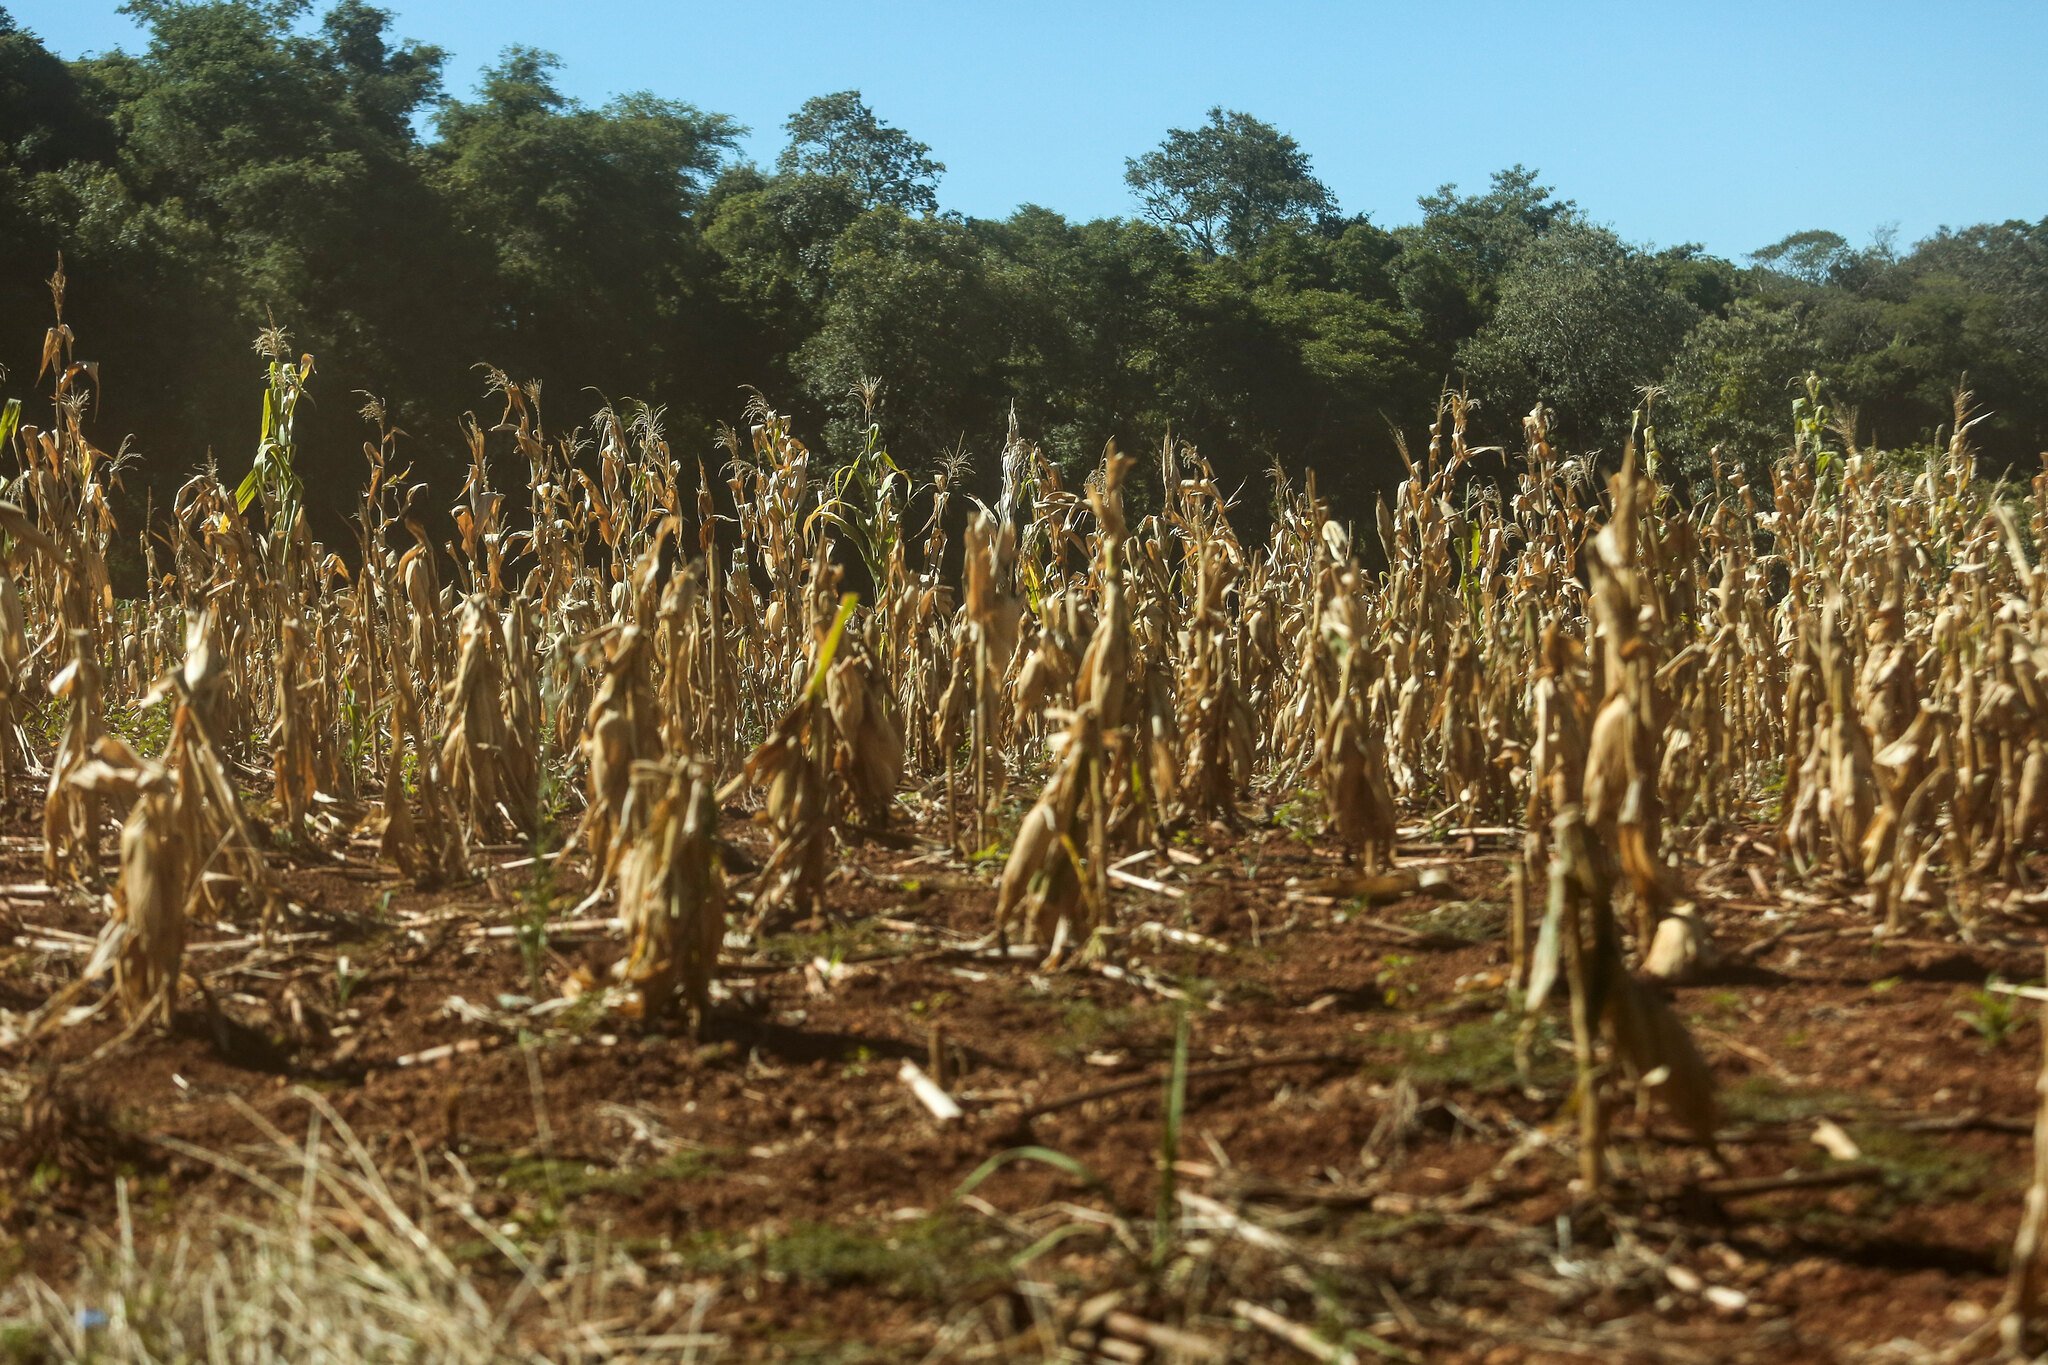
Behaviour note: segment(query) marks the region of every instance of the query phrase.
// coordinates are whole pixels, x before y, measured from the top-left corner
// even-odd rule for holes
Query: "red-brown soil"
[[[0,1127],[1,1269],[64,1285],[114,1216],[113,1177],[126,1174],[143,1236],[258,1197],[189,1147],[262,1161],[261,1121],[297,1136],[321,1102],[393,1169],[472,1179],[474,1211],[537,1255],[570,1232],[601,1233],[644,1268],[648,1303],[668,1284],[719,1286],[702,1324],[741,1358],[1040,1358],[1064,1343],[1109,1359],[1172,1358],[1161,1342],[1130,1344],[1134,1321],[1188,1332],[1243,1360],[1308,1358],[1232,1307],[1245,1299],[1356,1351],[1441,1361],[1855,1359],[1901,1338],[1935,1351],[1971,1332],[1997,1301],[2027,1177],[2041,1044],[2032,1006],[1980,995],[1988,978],[2039,979],[2041,934],[2018,897],[1984,896],[1967,932],[1932,914],[1904,940],[1878,941],[1847,888],[1788,882],[1760,844],[1739,838],[1696,850],[1684,873],[1725,954],[1707,980],[1671,992],[1715,1070],[1724,1108],[1718,1158],[1684,1142],[1668,1118],[1622,1103],[1611,1133],[1612,1190],[1596,1202],[1577,1189],[1569,1030],[1561,1004],[1537,1027],[1525,1076],[1506,988],[1507,842],[1480,840],[1403,851],[1452,872],[1449,893],[1369,906],[1290,896],[1287,883],[1337,871],[1336,854],[1279,822],[1201,832],[1133,870],[1173,894],[1124,887],[1098,959],[1056,973],[973,946],[992,926],[994,864],[971,867],[928,842],[843,849],[826,922],[733,952],[702,1037],[653,1032],[588,998],[533,1016],[526,1005],[608,977],[617,935],[561,926],[583,890],[569,872],[538,888],[524,867],[457,890],[421,895],[351,849],[346,865],[289,871],[300,913],[265,947],[242,925],[199,930],[174,1031],[125,1038],[114,1009],[0,1056],[55,1118]],[[77,974],[102,911],[37,889],[37,850],[9,839],[0,927],[0,1009],[26,1015]],[[1180,1015],[1189,1021],[1189,1068],[1175,1182],[1183,1223],[1155,1249],[1166,1077]],[[937,1051],[965,1118],[939,1123],[897,1075],[906,1058],[929,1070]],[[1854,1183],[1741,1195],[1715,1182],[1873,1165]],[[1066,1154],[1101,1183],[1036,1160],[1011,1160],[961,1197],[960,1186],[993,1155],[1027,1144]],[[1832,1156],[1813,1140],[1824,1119],[1845,1131],[1862,1156]],[[544,949],[518,937],[537,904],[554,917]],[[1129,1078],[1139,1083],[1088,1102],[1030,1111]],[[1088,1300],[1116,1289],[1120,1318]]]

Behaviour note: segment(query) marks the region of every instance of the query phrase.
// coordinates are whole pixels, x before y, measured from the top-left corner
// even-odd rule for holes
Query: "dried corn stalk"
[[[714,839],[718,812],[710,770],[703,764],[668,764],[641,768],[636,798],[650,803],[647,818],[629,842],[621,858],[617,877],[618,913],[625,923],[630,945],[623,972],[627,982],[640,993],[644,1018],[662,1019],[681,1002],[698,1028],[708,1015],[711,985],[725,931],[725,888]]]
[[[1346,553],[1343,567],[1333,567],[1326,577],[1317,676],[1328,678],[1329,698],[1318,706],[1317,765],[1331,828],[1347,846],[1356,849],[1367,871],[1378,872],[1392,866],[1397,819],[1383,741],[1368,709],[1379,659],[1371,641],[1358,568]]]
[[[891,713],[891,702],[872,655],[861,641],[843,638],[839,653],[826,676],[825,697],[832,724],[832,770],[846,808],[871,827],[886,825],[903,775],[905,741]]]
[[[826,845],[834,818],[828,773],[832,750],[830,710],[824,696],[826,681],[857,601],[852,594],[845,595],[829,628],[819,637],[810,685],[746,760],[739,780],[765,790],[766,801],[758,818],[774,832],[775,843],[761,873],[761,889],[755,900],[757,919],[785,910],[809,916],[820,906],[826,869]]]
[[[999,883],[996,932],[1005,939],[1013,917],[1022,915],[1030,941],[1046,948],[1048,963],[1058,964],[1070,942],[1083,939],[1104,920],[1107,896],[1103,784],[1105,752],[1099,709],[1091,702],[1078,706],[1053,742],[1054,767],[1041,796],[1024,817]]]
[[[1532,1014],[1543,1007],[1560,974],[1568,981],[1579,1079],[1581,1178],[1589,1190],[1598,1191],[1605,1181],[1606,1104],[1603,1095],[1604,1070],[1597,1060],[1596,1035],[1605,1035],[1609,1056],[1642,1092],[1660,1102],[1701,1144],[1713,1145],[1717,1113],[1713,1077],[1684,1024],[1657,990],[1638,981],[1626,969],[1610,899],[1613,883],[1602,861],[1592,853],[1593,831],[1577,807],[1568,807],[1554,819],[1551,837],[1550,898],[1524,1005]]]
[[[465,601],[458,623],[457,663],[443,704],[444,726],[439,765],[448,782],[451,799],[476,834],[487,839],[514,833],[531,838],[538,830],[539,808],[536,708],[529,694],[511,683],[509,662],[520,657],[512,652],[482,598]],[[512,645],[523,640],[523,613],[515,608],[504,625]]]

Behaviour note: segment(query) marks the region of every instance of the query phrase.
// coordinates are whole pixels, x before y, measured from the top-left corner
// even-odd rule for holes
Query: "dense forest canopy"
[[[1419,222],[1390,229],[1343,210],[1296,141],[1250,114],[1219,108],[1127,162],[1133,216],[1080,223],[1029,204],[998,221],[943,210],[943,163],[850,90],[819,95],[794,112],[772,168],[746,162],[732,118],[641,91],[593,108],[562,93],[549,54],[509,47],[466,97],[445,89],[446,53],[394,34],[389,14],[359,0],[314,9],[307,0],[132,0],[147,47],[66,62],[0,8],[0,357],[8,395],[28,393],[51,300],[42,283],[61,252],[70,282],[66,318],[103,377],[92,425],[106,445],[136,433],[129,495],[162,494],[213,454],[232,472],[254,447],[262,386],[250,339],[272,322],[318,359],[315,407],[300,418],[300,468],[314,493],[356,486],[365,395],[376,394],[437,487],[460,464],[462,412],[485,405],[482,364],[543,383],[553,424],[569,426],[605,398],[661,404],[673,448],[704,451],[753,385],[839,454],[863,424],[863,381],[883,381],[882,422],[901,461],[927,467],[953,451],[993,452],[1010,417],[1065,462],[1092,461],[1106,440],[1150,448],[1169,430],[1200,448],[1227,481],[1254,481],[1272,461],[1314,470],[1343,506],[1399,479],[1398,437],[1416,441],[1446,382],[1472,392],[1485,439],[1510,440],[1539,400],[1572,445],[1613,450],[1645,393],[1675,469],[1697,473],[1717,446],[1728,466],[1755,468],[1778,448],[1803,377],[1813,373],[1865,438],[1900,447],[1937,438],[1964,375],[1988,417],[1975,431],[1992,462],[2017,468],[2048,447],[2048,218],[1946,230],[1909,248],[1804,230],[1734,263],[1688,245],[1653,251],[1627,242],[1518,165],[1475,194],[1449,185],[1421,200]]]

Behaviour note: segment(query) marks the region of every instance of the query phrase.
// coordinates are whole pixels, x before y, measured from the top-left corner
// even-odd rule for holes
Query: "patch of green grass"
[[[1811,1090],[1788,1087],[1766,1075],[1751,1075],[1726,1088],[1721,1095],[1723,1111],[1729,1124],[1767,1125],[1794,1122],[1852,1110],[1858,1103],[1854,1097],[1844,1092],[1818,1088]]]
[[[1780,758],[1766,762],[1762,767],[1757,786],[1757,794],[1764,807],[1764,818],[1774,824],[1783,818],[1783,799],[1788,779],[1788,772],[1784,760]]]
[[[1851,1125],[1848,1130],[1868,1160],[1884,1168],[1886,1194],[1908,1206],[1932,1200],[1968,1199],[2020,1187],[2023,1183],[2016,1171],[2005,1170],[1982,1153],[1962,1150],[1934,1135],[1908,1132],[1878,1125]]]
[[[39,1365],[56,1359],[50,1343],[37,1331],[25,1325],[0,1326],[0,1365]]]
[[[1445,902],[1407,920],[1411,927],[1476,943],[1500,939],[1506,931],[1507,907],[1502,903],[1478,899]]]
[[[951,1302],[980,1293],[993,1293],[1009,1283],[1011,1273],[999,1247],[956,1219],[932,1216],[881,1229],[824,1223],[797,1223],[761,1248],[760,1259],[764,1272],[821,1288],[863,1286],[899,1297]]]
[[[69,702],[61,699],[46,699],[27,706],[21,722],[38,753],[54,752],[60,745],[69,720]]]
[[[109,700],[105,710],[104,719],[107,730],[126,742],[141,755],[160,756],[168,747],[174,708],[170,699],[166,698],[149,707]]]
[[[1969,1007],[1955,1011],[1955,1017],[1975,1031],[1986,1051],[2002,1046],[2027,1019],[2019,1009],[2016,996],[1997,989],[2002,983],[2002,979],[1993,973],[1984,988],[1969,992],[1963,1002]]]
[[[1398,1071],[1418,1085],[1454,1086],[1484,1092],[1503,1090],[1520,1082],[1514,1061],[1522,1017],[1505,1009],[1483,1017],[1457,1020],[1441,1028],[1427,1028],[1396,1035],[1402,1055]],[[1531,1082],[1547,1087],[1568,1082],[1569,1060],[1556,1044],[1557,1026],[1549,1017],[1537,1020],[1537,1032],[1531,1052]]]
[[[645,1165],[607,1168],[572,1160],[533,1155],[503,1158],[479,1157],[475,1164],[479,1170],[491,1172],[504,1189],[550,1200],[570,1201],[596,1194],[639,1195],[656,1182],[698,1180],[714,1174],[720,1166],[716,1154],[706,1149],[688,1149]]]
[[[774,933],[763,936],[758,945],[758,952],[772,959],[801,965],[820,958],[833,962],[847,961],[891,950],[907,953],[915,950],[865,920],[844,924],[828,924],[818,931]]]
[[[1375,975],[1375,985],[1384,1004],[1392,1009],[1400,1009],[1412,1003],[1418,989],[1414,983],[1407,979],[1407,970],[1413,963],[1413,957],[1391,953],[1382,957],[1380,965]]]

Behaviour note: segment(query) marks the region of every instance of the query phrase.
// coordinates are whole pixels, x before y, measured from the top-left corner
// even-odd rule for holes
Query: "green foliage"
[[[1822,363],[1816,340],[1797,310],[1746,297],[1735,302],[1725,316],[1705,318],[1687,337],[1670,367],[1669,401],[1660,428],[1665,445],[1675,454],[1679,475],[1695,483],[1707,479],[1717,447],[1722,468],[1766,489],[1764,470],[1783,448],[1786,420],[1799,378]]]
[[[1421,224],[1398,231],[1403,248],[1391,271],[1404,305],[1426,323],[1429,342],[1447,357],[1457,342],[1475,332],[1494,308],[1501,279],[1524,248],[1554,227],[1577,220],[1574,203],[1555,199],[1550,188],[1537,183],[1537,173],[1519,165],[1494,173],[1486,194],[1461,196],[1451,183],[1417,200],[1424,214]]]
[[[907,213],[931,213],[937,210],[936,183],[946,168],[929,157],[930,146],[879,120],[855,89],[809,98],[784,125],[790,141],[776,163],[784,175],[821,177],[846,183],[862,208],[890,205]]]
[[[1847,239],[1835,232],[1824,230],[1806,230],[1791,234],[1777,242],[1751,253],[1751,260],[1759,265],[1812,285],[1822,285],[1830,282],[1853,265],[1855,255]]]
[[[1489,323],[1457,353],[1477,392],[1497,409],[1517,416],[1542,401],[1558,412],[1558,430],[1576,442],[1617,446],[1642,388],[1660,379],[1699,313],[1696,307],[1669,290],[1657,263],[1603,228],[1572,224],[1558,227],[1528,243],[1501,282],[1499,303]]]
[[[1335,211],[1335,197],[1312,173],[1308,155],[1294,139],[1252,115],[1212,107],[1202,128],[1170,130],[1159,148],[1126,162],[1126,182],[1138,196],[1145,217],[1179,234],[1208,260],[1222,253],[1243,253],[1258,245],[1276,226],[1313,222]]]
[[[1161,1133],[1160,1170],[1155,1219],[1154,1267],[1163,1266],[1172,1246],[1177,1225],[1176,1177],[1184,1112],[1190,1023],[1187,1010],[1184,1006],[1178,1013],[1172,1062],[1167,1080]]]
[[[1964,374],[1989,417],[1974,430],[1990,470],[2015,468],[2048,446],[2048,220],[1948,229],[1906,251],[1814,229],[1761,249],[1740,266],[1686,245],[1651,254],[1619,241],[1519,164],[1471,194],[1449,184],[1419,200],[1420,221],[1391,231],[1340,213],[1304,147],[1271,123],[1220,107],[1126,163],[1133,215],[1081,223],[1028,204],[999,221],[939,213],[940,163],[851,89],[806,100],[789,118],[782,153],[763,167],[737,161],[741,129],[730,117],[640,91],[588,106],[565,95],[549,54],[511,45],[470,91],[444,91],[445,52],[396,33],[391,14],[363,0],[136,0],[138,49],[67,63],[0,11],[0,317],[12,319],[0,370],[32,373],[57,252],[73,280],[65,318],[109,380],[89,415],[105,448],[136,431],[145,456],[119,496],[164,505],[206,449],[248,449],[217,415],[248,411],[241,370],[250,333],[273,323],[319,360],[326,394],[382,393],[419,479],[449,493],[467,459],[453,415],[478,402],[477,361],[570,395],[590,389],[665,400],[675,450],[704,449],[744,383],[760,386],[838,466],[863,457],[877,415],[850,392],[870,375],[886,380],[890,452],[910,472],[962,449],[978,457],[969,492],[987,493],[1009,415],[1078,481],[1108,442],[1153,449],[1167,430],[1200,448],[1227,489],[1257,484],[1272,461],[1315,473],[1340,515],[1356,515],[1403,476],[1388,422],[1425,414],[1446,375],[1473,386],[1479,442],[1518,443],[1520,416],[1539,400],[1555,408],[1566,444],[1615,445],[1643,386],[1658,385],[1660,441],[1684,479],[1753,469],[1776,450],[1799,375],[1820,375],[1830,408],[1872,445],[1938,442]],[[362,438],[349,402],[294,405],[278,372],[252,496],[287,525],[302,506],[314,536],[340,542]]]
[[[1956,1011],[1955,1017],[1973,1031],[1987,1050],[2001,1047],[2025,1020],[2018,1006],[2018,998],[2008,991],[1999,989],[2004,983],[1995,973],[1983,988],[1970,992],[1967,998],[1968,1008]]]

